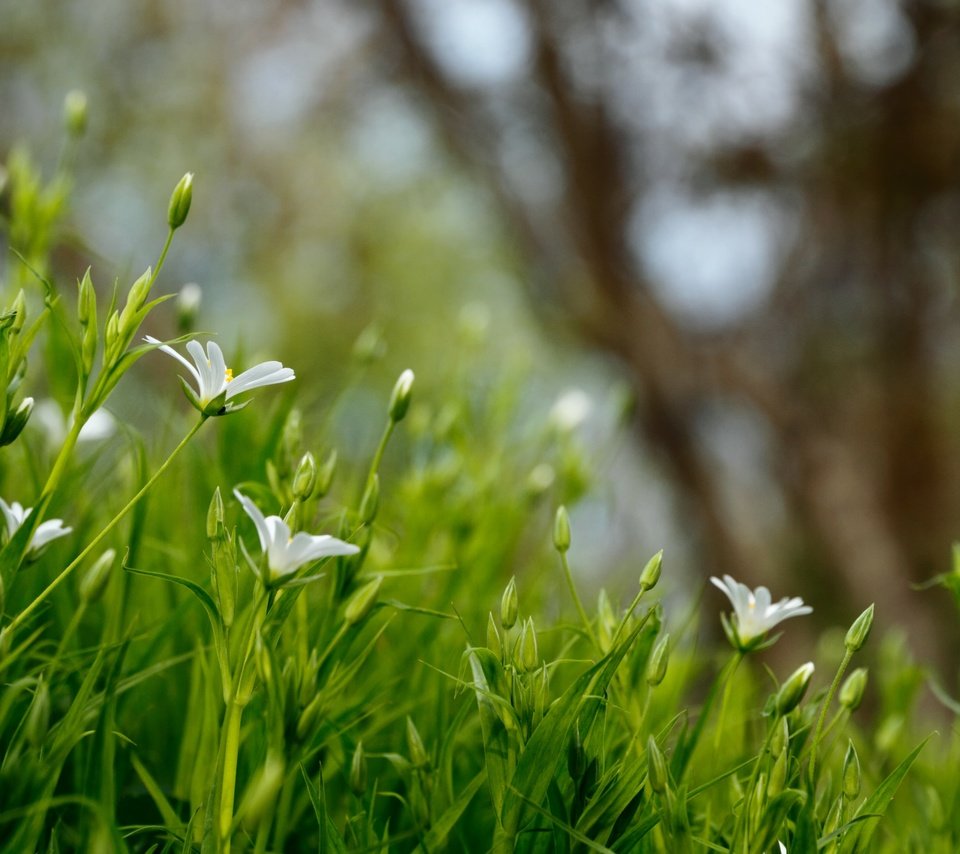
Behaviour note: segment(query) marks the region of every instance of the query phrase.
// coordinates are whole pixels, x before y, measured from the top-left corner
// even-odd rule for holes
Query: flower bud
[[[849,801],[857,798],[860,792],[861,784],[861,770],[858,756],[852,741],[848,741],[848,746],[844,760],[842,775],[842,786],[844,795]]]
[[[48,684],[41,678],[37,684],[33,699],[29,708],[24,727],[24,735],[32,747],[39,749],[45,740],[49,727],[51,707],[49,689]]]
[[[257,632],[254,645],[254,658],[257,674],[263,684],[271,684],[274,676],[272,659],[269,650],[264,642],[261,634]]]
[[[851,712],[857,711],[862,702],[867,683],[868,672],[867,668],[857,668],[846,679],[839,692],[839,703]]]
[[[212,554],[213,562],[212,575],[213,585],[219,607],[220,615],[224,625],[229,628],[233,624],[238,594],[239,580],[235,534],[228,535],[225,533],[212,541]]]
[[[351,790],[358,798],[362,796],[366,790],[367,774],[367,764],[365,755],[363,748],[362,741],[358,741],[352,758],[349,779],[349,786]]]
[[[782,716],[789,714],[801,701],[806,692],[815,668],[813,662],[808,662],[796,670],[781,686],[777,693],[775,703],[777,715]]]
[[[354,358],[362,365],[370,364],[383,356],[386,351],[386,347],[379,324],[373,323],[364,328],[356,339],[352,350]]]
[[[362,498],[359,511],[359,515],[361,524],[370,525],[376,517],[379,505],[379,495],[380,491],[378,474],[374,474],[370,479],[367,485]]]
[[[6,446],[12,444],[19,436],[25,427],[34,408],[34,399],[30,397],[25,397],[14,412],[8,414],[0,432],[0,446]]]
[[[202,300],[202,291],[199,285],[195,283],[187,283],[181,288],[176,301],[177,325],[180,333],[187,333],[193,330],[198,316]]]
[[[129,291],[126,304],[119,317],[118,328],[121,336],[134,334],[139,323],[136,316],[145,303],[153,283],[153,273],[150,267],[134,282]]]
[[[495,619],[492,612],[488,612],[488,619],[486,637],[486,643],[487,647],[497,658],[502,660],[503,656],[503,647],[499,632],[497,628]]]
[[[96,295],[90,274],[90,268],[88,267],[78,285],[78,319],[81,325],[85,327],[92,322],[96,323]]]
[[[11,307],[10,312],[14,315],[9,328],[11,336],[17,334],[23,329],[27,318],[26,303],[25,292],[21,289],[18,293]]]
[[[402,372],[393,389],[388,411],[390,420],[394,423],[400,422],[405,416],[410,404],[412,388],[415,377],[412,370],[408,369]]]
[[[422,769],[427,769],[430,764],[430,758],[426,750],[421,737],[414,723],[408,715],[406,721],[406,738],[410,760],[414,767]]]
[[[244,826],[249,829],[256,828],[267,813],[268,809],[275,803],[284,779],[285,769],[283,759],[271,750],[267,756],[263,767],[249,787],[245,796],[240,810]]]
[[[4,614],[5,602],[5,591],[4,584],[2,578],[2,574],[0,574],[0,614]],[[5,657],[5,652],[0,648],[0,658]]]
[[[358,624],[366,618],[376,604],[384,576],[377,576],[354,592],[345,606],[344,617],[347,624],[352,626]]]
[[[292,489],[294,497],[300,501],[305,501],[310,498],[316,486],[318,475],[317,463],[313,454],[308,451],[301,458],[294,476]]]
[[[91,322],[84,328],[81,343],[81,370],[87,378],[92,372],[99,338],[99,334],[96,322]]]
[[[85,93],[80,90],[72,90],[65,95],[63,113],[65,127],[70,136],[78,138],[84,135],[87,126],[88,116],[88,102]]]
[[[336,450],[331,450],[327,455],[323,462],[320,466],[314,491],[317,497],[323,497],[328,493],[332,483],[338,459],[338,455]]]
[[[193,173],[187,172],[180,180],[172,193],[168,209],[168,225],[174,230],[182,226],[186,219],[192,202]]]
[[[509,630],[514,626],[517,620],[518,612],[518,596],[516,586],[515,577],[512,577],[505,588],[501,598],[500,609],[500,622],[504,629]]]
[[[775,724],[775,728],[771,736],[770,745],[770,751],[772,755],[778,756],[785,752],[789,744],[790,732],[788,720],[784,717],[780,717],[779,722]]]
[[[668,783],[668,771],[665,758],[658,746],[653,735],[649,735],[647,746],[648,782],[651,790],[659,794],[665,793]]]
[[[874,615],[874,606],[872,603],[855,621],[851,626],[846,635],[844,643],[847,649],[851,652],[856,652],[862,648],[868,637],[872,626]]]
[[[569,518],[566,508],[561,505],[557,510],[555,518],[553,537],[556,550],[562,554],[566,553],[570,547],[571,537]]]
[[[79,591],[82,603],[89,604],[98,600],[103,593],[109,581],[116,556],[115,549],[107,549],[93,565],[87,571],[80,582]]]
[[[115,310],[110,316],[107,321],[105,329],[105,352],[104,356],[105,362],[109,363],[113,361],[119,353],[117,351],[119,343],[119,313]]]
[[[225,512],[222,497],[219,486],[217,486],[210,502],[206,520],[206,530],[207,538],[211,540],[219,539],[225,536],[224,522]]]
[[[669,633],[665,633],[658,641],[651,652],[647,665],[646,672],[646,680],[649,686],[654,687],[658,685],[663,681],[667,669],[669,653]]]
[[[789,755],[789,751],[782,751],[779,754],[771,770],[767,790],[768,797],[772,799],[781,792],[782,792],[785,786],[788,767]]]
[[[304,709],[297,722],[296,733],[298,739],[305,740],[312,730],[314,725],[322,712],[325,710],[326,702],[326,697],[322,694],[317,694]]]
[[[523,625],[519,641],[519,659],[518,664],[523,671],[530,672],[536,669],[540,662],[537,635],[532,617],[528,617]]]
[[[645,592],[654,588],[660,579],[661,574],[662,558],[663,552],[661,549],[648,561],[641,573],[639,583],[641,591]]]

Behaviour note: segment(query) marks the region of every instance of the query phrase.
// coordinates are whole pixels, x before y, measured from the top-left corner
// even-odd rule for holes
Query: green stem
[[[154,268],[151,279],[151,287],[156,281],[162,268],[173,240],[174,233],[174,229],[171,228],[168,232],[165,242],[157,262]]]
[[[816,782],[815,776],[818,750],[823,734],[823,729],[828,709],[843,677],[845,671],[853,655],[853,650],[847,649],[821,708],[811,747],[811,756],[809,770],[809,777],[811,785],[815,786]]]
[[[598,639],[577,591],[567,557],[566,552],[560,552],[561,561],[568,586],[573,600],[586,630],[595,648],[601,652]]]
[[[144,496],[198,431],[205,422],[206,418],[201,418],[191,429],[157,470],[144,485],[100,532],[23,611],[12,620],[6,630],[11,633],[31,615],[35,609],[51,595],[55,589],[62,584],[100,543],[123,519]]]
[[[715,732],[714,746],[718,751],[722,736],[730,698],[732,691],[733,678],[738,668],[744,657],[744,655],[741,651],[737,651],[733,657],[729,672],[724,682],[721,704]]]
[[[386,447],[395,427],[395,423],[392,419],[388,419],[388,421],[372,460],[368,474],[366,483],[369,484],[378,472]]]
[[[222,854],[229,854],[231,847],[241,726],[243,709],[250,699],[256,671],[251,662],[256,637],[267,611],[261,609],[267,597],[259,596],[254,604],[244,651],[227,706],[224,721],[221,745],[221,759],[218,808],[217,812],[218,822],[217,831],[219,842],[218,851]]]

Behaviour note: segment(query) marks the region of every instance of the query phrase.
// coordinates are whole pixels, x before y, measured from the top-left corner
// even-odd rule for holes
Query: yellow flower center
[[[234,379],[233,372],[231,368],[226,368],[225,375],[225,380],[228,384],[230,382]]]

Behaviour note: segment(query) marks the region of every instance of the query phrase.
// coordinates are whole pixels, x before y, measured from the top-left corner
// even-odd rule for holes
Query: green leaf
[[[319,827],[319,854],[346,854],[347,850],[339,833],[329,817],[326,808],[322,769],[318,772],[319,788],[314,785],[301,762],[300,768]]]
[[[871,821],[865,822],[844,838],[841,848],[841,852],[867,851],[870,840],[879,820],[885,813],[902,781],[926,744],[932,736],[928,736],[884,779],[871,796],[867,798],[858,810],[855,818],[869,816]]]
[[[486,771],[481,770],[464,788],[459,795],[441,816],[434,822],[416,850],[425,854],[431,852],[445,849],[447,838],[473,798],[486,779]]]

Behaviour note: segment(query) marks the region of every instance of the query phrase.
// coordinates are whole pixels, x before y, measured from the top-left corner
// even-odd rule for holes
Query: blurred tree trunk
[[[948,94],[959,78],[960,11],[946,4],[913,2],[900,5],[916,46],[913,60],[893,82],[871,87],[851,77],[834,33],[829,3],[810,0],[814,72],[804,94],[804,105],[788,133],[705,146],[687,168],[690,184],[709,190],[752,188],[789,192],[800,200],[798,234],[779,268],[779,278],[763,306],[718,333],[682,322],[663,303],[660,290],[630,254],[630,215],[650,187],[652,132],[626,120],[603,85],[584,83],[576,69],[586,64],[616,80],[619,60],[609,33],[633,21],[626,2],[520,2],[529,31],[531,58],[527,75],[508,92],[482,92],[459,83],[435,54],[412,2],[383,0],[383,55],[391,76],[419,92],[450,150],[489,187],[514,230],[533,305],[546,320],[562,319],[589,346],[617,357],[630,378],[639,404],[635,422],[638,436],[661,462],[700,538],[705,573],[728,573],[755,584],[775,578],[774,593],[802,593],[830,619],[851,620],[869,601],[876,601],[881,621],[906,625],[917,653],[955,664],[956,619],[945,597],[910,592],[909,585],[945,568],[958,524],[956,382],[950,371],[957,316],[951,287],[960,261],[956,228],[960,181],[960,100]],[[698,429],[705,406],[748,406],[770,434],[775,462],[771,473],[789,510],[787,531],[770,531],[764,548],[745,541],[724,504],[725,486]],[[506,114],[535,126],[537,138],[563,168],[558,205],[548,209],[524,199],[496,158]],[[721,51],[706,32],[689,34],[700,64]],[[633,87],[657,87],[658,79],[637,80]]]

